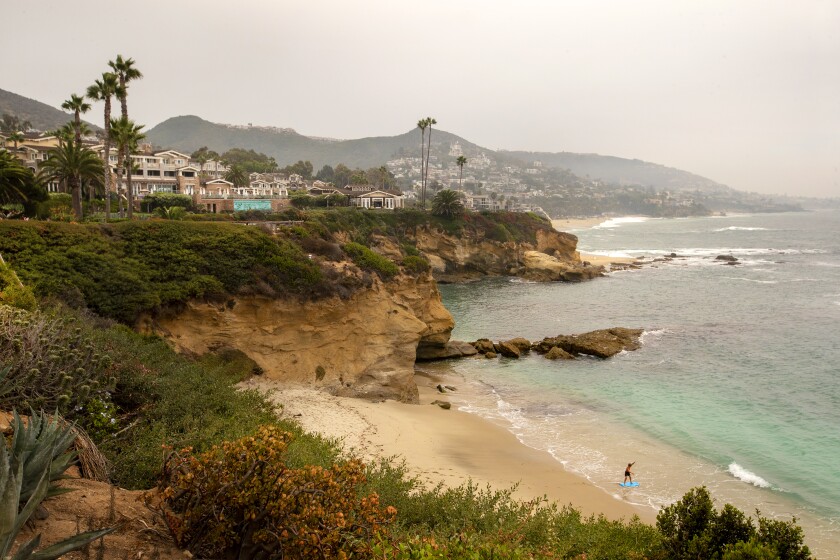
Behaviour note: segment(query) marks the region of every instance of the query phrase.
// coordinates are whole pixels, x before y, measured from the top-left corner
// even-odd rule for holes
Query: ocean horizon
[[[443,301],[457,322],[451,338],[459,340],[526,338],[532,340],[617,326],[644,329],[642,349],[602,361],[594,358],[553,362],[534,354],[521,359],[472,359],[417,366],[458,383],[457,406],[506,427],[524,444],[550,453],[560,464],[619,499],[657,509],[674,502],[693,486],[708,486],[719,508],[729,502],[754,517],[757,508],[763,516],[797,520],[805,530],[806,540],[817,558],[840,558],[840,347],[835,340],[840,322],[840,210],[670,219],[614,218],[588,229],[568,230],[579,237],[578,250],[598,255],[640,258],[648,263],[640,269],[611,272],[604,278],[578,284],[534,283],[508,278],[493,278],[467,284],[440,285]],[[634,460],[638,488],[620,488],[624,465]],[[729,254],[738,260],[734,266],[716,258]]]

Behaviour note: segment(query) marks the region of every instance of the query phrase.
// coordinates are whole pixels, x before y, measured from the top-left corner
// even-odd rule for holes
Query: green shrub
[[[353,241],[344,245],[343,249],[358,266],[363,269],[372,271],[378,274],[381,278],[386,279],[390,278],[399,273],[399,268],[394,262],[362,245]]]
[[[153,212],[160,208],[166,208],[179,207],[191,211],[195,210],[193,200],[191,196],[187,195],[172,193],[151,193],[143,198],[141,205],[144,210],[148,212]]]
[[[33,286],[37,295],[77,301],[100,315],[132,324],[140,313],[193,298],[214,297],[221,292],[231,294],[264,292],[311,297],[331,292],[318,263],[310,260],[297,244],[285,239],[272,237],[253,228],[232,224],[161,221],[127,222],[102,225],[82,225],[7,221],[0,224],[0,250],[14,266],[23,281]]]
[[[312,466],[299,469],[288,468],[283,458],[292,435],[272,426],[263,426],[254,436],[223,444],[199,455],[192,454],[190,450],[172,451],[166,460],[159,489],[162,500],[158,505],[178,545],[202,557],[273,558],[325,558],[370,557],[368,540],[383,534],[397,512],[392,508],[380,508],[377,495],[360,495],[358,491],[365,481],[363,464],[353,460],[326,468]]]
[[[29,312],[0,305],[0,362],[6,366],[0,373],[0,408],[12,409],[56,410],[71,418],[80,418],[84,415],[80,410],[95,398],[104,403],[110,400],[108,392],[114,388],[116,381],[110,370],[113,363],[110,357],[100,352],[76,322],[44,312]]]
[[[37,303],[33,291],[29,287],[22,284],[12,269],[5,262],[0,262],[0,305],[7,305],[30,311],[37,309]]]
[[[759,528],[755,528],[753,521],[736,508],[727,504],[719,514],[715,511],[711,496],[705,486],[692,489],[680,500],[660,511],[657,517],[657,526],[663,537],[664,548],[669,558],[679,559],[700,558],[716,558],[729,551],[733,558],[750,558],[748,552],[756,554],[755,558],[763,558],[767,548],[783,559],[807,560],[811,558],[810,551],[805,545],[802,530],[796,523],[796,518],[788,522],[766,519],[757,512]],[[748,545],[735,546],[740,543],[752,543]]]
[[[427,272],[431,267],[429,261],[423,257],[419,256],[407,256],[403,258],[402,263],[403,267],[407,270],[416,273],[420,273]]]

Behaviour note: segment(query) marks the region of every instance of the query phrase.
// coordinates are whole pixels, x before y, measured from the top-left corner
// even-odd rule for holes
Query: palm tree
[[[75,140],[76,144],[81,143],[81,120],[80,115],[87,112],[91,109],[91,105],[85,101],[84,97],[75,94],[71,94],[70,99],[64,101],[61,107],[66,110],[74,112],[74,120]]]
[[[428,125],[429,131],[427,142],[428,142],[426,153],[425,177],[424,182],[424,191],[423,196],[424,208],[425,206],[425,186],[428,185],[429,160],[430,156],[431,142],[432,125],[437,124],[437,121],[431,117],[426,117],[426,124]]]
[[[9,139],[13,141],[14,145],[14,149],[17,150],[19,143],[25,140],[25,135],[20,131],[14,131],[9,135]]]
[[[237,164],[233,164],[225,176],[225,180],[233,183],[235,187],[239,188],[247,186],[249,177],[244,168]]]
[[[137,150],[138,143],[146,136],[140,132],[144,125],[137,125],[131,120],[125,117],[121,117],[111,121],[110,127],[115,141],[119,147],[119,153],[123,159],[119,164],[121,170],[125,170],[127,185],[127,214],[129,219],[133,219],[133,194],[132,179],[133,167],[131,155]]]
[[[425,208],[424,200],[425,192],[425,178],[424,171],[425,161],[424,157],[425,151],[425,130],[427,126],[426,119],[422,119],[418,121],[417,126],[421,131],[421,200]]]
[[[462,155],[457,157],[456,164],[459,166],[460,170],[459,185],[459,189],[462,189],[463,169],[464,165],[468,162],[465,156]]]
[[[116,93],[120,86],[116,75],[112,73],[107,72],[102,75],[102,80],[96,80],[93,85],[87,88],[86,96],[91,100],[103,100],[105,105],[104,112],[104,153],[102,162],[105,180],[105,215],[106,221],[110,218],[111,204],[112,179],[110,163],[110,157],[111,135],[110,130],[111,116],[111,97]]]
[[[459,193],[450,189],[443,189],[436,194],[432,202],[432,212],[434,215],[451,218],[463,212],[464,207]]]
[[[132,58],[123,59],[122,55],[118,54],[115,61],[109,61],[108,65],[112,68],[113,73],[117,75],[119,83],[119,90],[116,96],[120,99],[121,105],[121,114],[123,118],[128,118],[127,103],[127,86],[129,82],[139,79],[143,77],[142,73],[134,66],[135,62]]]
[[[68,142],[63,142],[57,147],[49,150],[47,159],[42,163],[42,167],[46,172],[48,178],[67,182],[70,187],[74,213],[77,220],[81,220],[83,216],[81,200],[81,181],[85,180],[96,181],[101,180],[103,173],[101,161],[92,150],[72,140]]]

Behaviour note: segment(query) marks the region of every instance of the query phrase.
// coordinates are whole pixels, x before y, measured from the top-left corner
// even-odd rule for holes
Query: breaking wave
[[[741,481],[763,488],[767,488],[771,487],[771,484],[758,475],[746,469],[733,461],[728,467],[728,472]]]

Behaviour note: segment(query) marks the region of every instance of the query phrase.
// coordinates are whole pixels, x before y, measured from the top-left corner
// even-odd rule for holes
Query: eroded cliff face
[[[577,237],[571,234],[554,230],[537,230],[536,243],[508,241],[502,242],[487,238],[484,232],[466,232],[460,235],[453,235],[426,227],[417,229],[414,238],[417,247],[430,261],[436,279],[443,282],[456,282],[474,279],[484,276],[520,276],[539,281],[579,281],[603,275],[604,268],[583,263],[577,250]],[[528,255],[535,253],[541,253],[563,270],[562,274],[546,274],[543,269],[533,270],[533,266],[544,266],[544,261],[538,262]]]
[[[308,385],[342,395],[367,398],[385,398],[413,402],[417,401],[417,388],[413,378],[413,368],[418,347],[443,347],[447,342],[455,322],[442,304],[435,282],[428,273],[417,278],[404,275],[386,283],[376,280],[370,288],[362,290],[345,300],[334,297],[313,302],[252,296],[233,297],[225,303],[192,302],[173,316],[143,318],[139,329],[165,336],[180,350],[201,354],[225,347],[241,350],[256,362],[269,378],[287,383]]]

